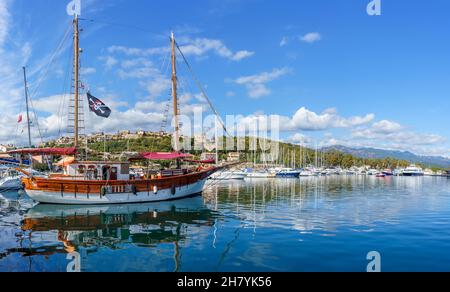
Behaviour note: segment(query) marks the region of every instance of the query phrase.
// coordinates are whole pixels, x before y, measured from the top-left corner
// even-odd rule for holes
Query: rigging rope
[[[70,26],[66,31],[61,41],[51,56],[49,62],[45,65],[41,67],[46,69],[43,74],[39,77],[33,92],[30,92],[29,88],[26,89],[29,95],[29,101],[36,124],[41,142],[43,142],[43,137],[37,113],[33,102],[33,98],[41,87],[43,83],[47,78],[50,72],[50,70],[56,59],[62,52],[64,50],[64,46],[70,34]]]
[[[93,23],[97,23],[102,24],[119,27],[131,29],[138,30],[151,34],[157,37],[163,37],[163,35],[148,30],[144,28],[139,27],[132,25],[117,23],[100,20],[97,20],[85,18],[79,18],[79,20],[86,21]]]
[[[62,40],[57,47],[53,54],[52,54],[44,72],[38,80],[37,84],[31,96],[35,96],[37,92],[40,88],[41,87],[43,82],[49,74],[50,72],[51,66],[55,61],[58,56],[64,51],[64,45],[66,42],[70,34],[70,26],[69,26]]]
[[[190,64],[187,60],[184,54],[178,44],[178,43],[175,42],[175,44],[182,57],[196,84],[201,92],[201,93],[208,103],[211,109],[217,117],[223,129],[227,135],[231,138],[233,137],[229,134],[229,133],[221,117],[209,98],[201,83],[195,74]]]
[[[161,127],[161,133],[165,131],[167,126],[170,107],[171,97],[172,93],[170,92],[168,96],[169,96],[167,100],[167,114],[165,111],[164,113],[163,122],[162,120]],[[160,71],[162,74],[162,76],[166,76],[169,73],[170,63],[168,60],[170,59],[170,53],[165,55],[164,56],[163,61],[161,65]],[[153,152],[154,146],[155,148],[156,139],[153,139],[152,143],[151,144],[151,149]],[[156,146],[161,146],[161,141],[158,141],[158,145],[157,143]]]
[[[66,72],[62,90],[63,94],[62,99],[61,97],[60,103],[58,109],[58,118],[59,116],[58,124],[59,122],[58,136],[60,137],[62,132],[63,122],[63,113],[66,106],[67,92],[70,92],[71,84],[71,75],[70,70],[72,58],[70,54],[68,54],[68,58],[65,72]]]

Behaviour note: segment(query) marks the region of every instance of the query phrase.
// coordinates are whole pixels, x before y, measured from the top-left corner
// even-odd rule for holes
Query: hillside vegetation
[[[312,149],[299,147],[301,146],[285,143],[280,143],[279,149],[280,153],[278,160],[269,164],[274,164],[290,166],[293,165],[293,159],[295,155],[295,166],[301,166],[314,165],[317,160],[323,167],[340,167],[344,168],[370,166],[371,168],[382,169],[388,168],[393,169],[398,167],[404,168],[410,165],[410,161],[391,158],[384,158],[380,159],[372,158],[360,158],[353,155],[336,150],[329,150],[325,152],[318,152],[318,156],[316,160],[316,151]],[[99,159],[103,158],[105,153],[109,158],[117,158],[124,152],[169,152],[172,150],[170,137],[144,137],[138,139],[128,140],[124,139],[102,142],[97,142],[88,144],[88,155],[89,159]],[[264,155],[262,151],[241,151],[242,156],[249,162],[263,163],[263,159]],[[225,160],[229,152],[237,151],[236,147],[233,151],[220,151],[219,154],[221,159]],[[68,147],[72,145],[58,145],[54,142],[50,142],[45,145],[47,147]],[[252,138],[245,138],[246,149],[250,149]],[[202,151],[191,151],[193,155],[199,156]],[[438,166],[431,166],[432,170],[437,170],[442,169]],[[418,164],[424,168],[427,168],[431,165],[422,165]]]

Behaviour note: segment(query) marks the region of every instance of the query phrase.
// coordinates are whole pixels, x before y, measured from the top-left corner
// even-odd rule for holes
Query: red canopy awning
[[[141,157],[145,159],[152,160],[172,160],[181,159],[190,158],[193,156],[189,154],[177,153],[167,153],[155,152],[153,153],[141,153]]]
[[[213,159],[209,159],[211,160],[183,160],[186,162],[192,163],[207,164],[216,164],[216,161]]]
[[[10,151],[9,150],[8,154],[19,154],[38,155],[50,155],[67,156],[76,155],[78,149],[74,148],[37,148],[35,149],[21,149]]]

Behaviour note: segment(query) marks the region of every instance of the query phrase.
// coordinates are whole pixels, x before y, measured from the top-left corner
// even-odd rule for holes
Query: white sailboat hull
[[[29,190],[26,191],[30,198],[40,203],[49,204],[72,205],[97,205],[122,204],[156,202],[176,200],[197,195],[202,193],[207,179],[204,179],[192,184],[176,188],[175,194],[172,194],[172,190],[170,189],[161,190],[156,192],[139,192],[136,194],[131,193],[109,194],[102,196],[99,194],[91,194],[89,195],[85,194],[65,193],[62,195],[58,192],[39,191]]]
[[[224,172],[226,173],[217,173],[211,176],[210,179],[213,180],[220,180],[218,181],[224,180],[222,181],[231,180],[244,180],[246,177],[246,175],[244,174],[228,172]]]
[[[20,177],[6,177],[0,180],[0,189],[6,190],[4,189],[13,190],[18,190],[22,188],[22,184],[20,180]]]

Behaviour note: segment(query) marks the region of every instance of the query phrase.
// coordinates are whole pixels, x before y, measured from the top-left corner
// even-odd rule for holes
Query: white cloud
[[[287,45],[289,41],[288,37],[283,37],[281,41],[280,42],[280,47],[283,47]]]
[[[83,68],[80,70],[80,74],[82,75],[86,75],[95,74],[96,72],[96,68],[90,67],[85,67],[87,68]]]
[[[279,133],[294,133],[289,139],[293,141],[302,139],[302,137],[308,138],[297,132],[300,131],[317,131],[317,132],[336,129],[349,129],[369,123],[376,117],[372,114],[368,114],[364,116],[357,116],[346,118],[339,115],[335,109],[329,109],[320,114],[318,114],[302,107],[292,117],[274,114],[270,116],[258,113],[240,118],[238,124],[239,133],[241,133],[249,129],[254,129],[257,124],[260,130],[271,129],[271,127],[277,125],[271,125],[271,121],[275,122],[274,118],[279,119]],[[309,138],[304,140],[309,140]]]
[[[55,113],[59,111],[62,106],[62,104],[68,97],[68,95],[53,95],[46,97],[40,98],[34,101],[33,104],[35,110],[40,112],[47,113]]]
[[[129,78],[135,79],[139,79],[150,78],[158,75],[159,74],[159,70],[151,66],[145,66],[141,67],[137,67],[130,70],[120,69],[117,71],[118,75],[121,79],[131,79]]]
[[[312,143],[312,139],[309,137],[305,135],[298,133],[297,133],[292,136],[291,136],[286,140],[289,142],[294,144],[305,145]]]
[[[233,91],[229,91],[227,92],[226,93],[226,97],[232,97],[236,96],[236,93]]]
[[[321,40],[322,38],[320,34],[316,32],[310,32],[312,33],[307,33],[307,34],[301,37],[300,38],[301,41],[308,43],[313,43]]]
[[[133,59],[127,59],[120,62],[121,66],[117,69],[116,73],[120,79],[155,79],[160,78],[161,74],[159,69],[154,65],[152,61],[144,58],[137,58]]]
[[[323,142],[323,146],[340,145],[351,147],[369,147],[390,150],[410,151],[417,154],[426,156],[433,155],[448,156],[448,149],[446,145],[447,139],[439,135],[419,133],[409,130],[400,124],[392,121],[382,120],[365,127],[357,126],[351,128],[351,134],[343,138],[339,138],[332,136],[327,136]]]
[[[370,128],[361,128],[353,130],[352,133],[353,138],[370,140],[383,141],[384,144],[389,143],[398,143],[406,145],[414,146],[430,146],[445,142],[447,140],[445,138],[439,135],[431,134],[424,134],[416,133],[412,131],[403,130],[393,131],[380,131],[377,126],[374,125]]]
[[[258,98],[270,95],[271,93],[270,89],[266,85],[266,84],[279,78],[287,74],[291,71],[290,69],[285,67],[286,68],[279,68],[275,69],[270,72],[264,72],[259,74],[247,76],[240,77],[234,80],[233,82],[238,85],[242,85],[246,87],[249,97],[254,98]]]
[[[197,38],[193,39],[187,38],[181,38],[181,40],[184,44],[180,46],[183,53],[186,55],[202,56],[211,51],[217,55],[221,57],[226,58],[233,61],[239,61],[246,58],[253,56],[254,52],[243,50],[235,52],[231,50],[220,40],[204,38]]]
[[[115,58],[111,56],[101,56],[103,57],[99,57],[99,61],[100,60],[104,62],[105,69],[108,70],[112,69],[113,67],[119,63],[119,61]]]
[[[197,38],[181,37],[178,41],[183,54],[187,56],[195,56],[199,57],[204,56],[208,53],[212,52],[221,57],[234,61],[239,61],[252,56],[256,53],[246,50],[242,50],[234,52],[227,47],[221,40],[204,38]],[[127,56],[144,57],[169,54],[171,50],[169,46],[164,47],[148,48],[144,49],[140,48],[133,48],[122,46],[112,46],[107,49],[110,54],[123,54]]]
[[[285,122],[283,123],[285,130],[293,130],[316,131],[321,131],[329,129],[342,128],[349,128],[366,124],[371,122],[375,118],[375,114],[368,114],[364,116],[357,116],[348,118],[344,118],[338,115],[336,109],[331,109],[325,110],[322,114],[318,114],[309,110],[303,106],[297,111],[293,117],[288,119],[284,118]]]
[[[387,137],[380,137],[377,139],[361,139],[353,137],[338,137],[328,136],[321,142],[320,146],[323,147],[340,145],[355,148],[373,148],[387,150],[406,151],[425,156],[441,156],[450,158],[448,154],[450,152],[448,148],[440,142],[432,144],[424,145],[415,143],[419,140],[411,140],[405,143],[396,139],[392,140]],[[423,138],[428,135],[423,135],[411,132],[408,134],[399,136],[404,138],[409,136],[409,138],[413,135]]]
[[[151,99],[159,97],[165,93],[168,93],[165,95],[169,95],[172,84],[170,79],[166,78],[162,76],[157,76],[156,78],[150,81],[146,84],[146,87],[149,93]]]
[[[167,119],[169,128],[165,129],[170,131],[170,123],[173,115],[172,111],[167,112],[167,105],[171,106],[172,102],[166,99],[161,101],[153,100],[146,98],[145,101],[139,101],[130,107],[128,103],[117,101],[118,97],[104,92],[100,89],[97,90],[102,93],[100,97],[113,111],[109,119],[100,118],[89,112],[87,104],[84,105],[86,130],[87,133],[100,132],[114,133],[121,130],[129,130],[142,129],[152,131],[160,131],[163,121]],[[57,138],[67,133],[67,124],[68,106],[69,95],[52,95],[35,100],[33,104],[39,115],[39,124],[43,137],[44,141]],[[19,145],[24,145],[27,143],[26,138],[22,133],[25,129],[25,122],[19,125],[17,122],[17,116],[7,114],[0,118],[0,140],[3,143],[11,143]],[[182,115],[191,117],[197,113],[205,113],[210,108],[199,94],[184,94],[179,97],[179,108]],[[32,131],[33,143],[37,144],[41,142],[36,121],[35,122]]]
[[[9,10],[9,1],[7,0],[2,0],[4,1],[0,1],[0,46],[1,48],[4,44],[9,33],[10,18],[11,16]]]
[[[254,55],[254,52],[247,51],[243,50],[245,51],[239,51],[235,53],[235,54],[230,57],[232,61],[239,61],[246,58],[250,57]]]
[[[390,121],[386,120],[383,120],[374,124],[373,123],[372,130],[376,133],[386,134],[395,133],[400,131],[404,128],[401,125],[395,122]]]
[[[143,57],[149,57],[149,56],[165,54],[170,52],[170,48],[169,46],[165,47],[152,48],[146,49],[136,48],[132,48],[124,46],[110,46],[107,50],[109,53],[114,54],[123,54],[128,56]]]
[[[14,25],[13,16],[10,11],[11,0],[4,0],[0,2],[0,79],[2,83],[0,87],[0,115],[6,117],[10,112],[19,111],[24,104],[23,99],[23,79],[22,66],[28,63],[32,52],[32,48],[30,42],[21,42],[15,39],[10,41],[10,39],[13,34]],[[13,124],[17,121],[17,117],[12,117]],[[5,126],[0,125],[0,131],[2,131]]]
[[[134,59],[128,59],[121,62],[121,67],[125,69],[129,69],[138,66],[152,67],[152,62],[149,60],[145,58],[136,58]]]

